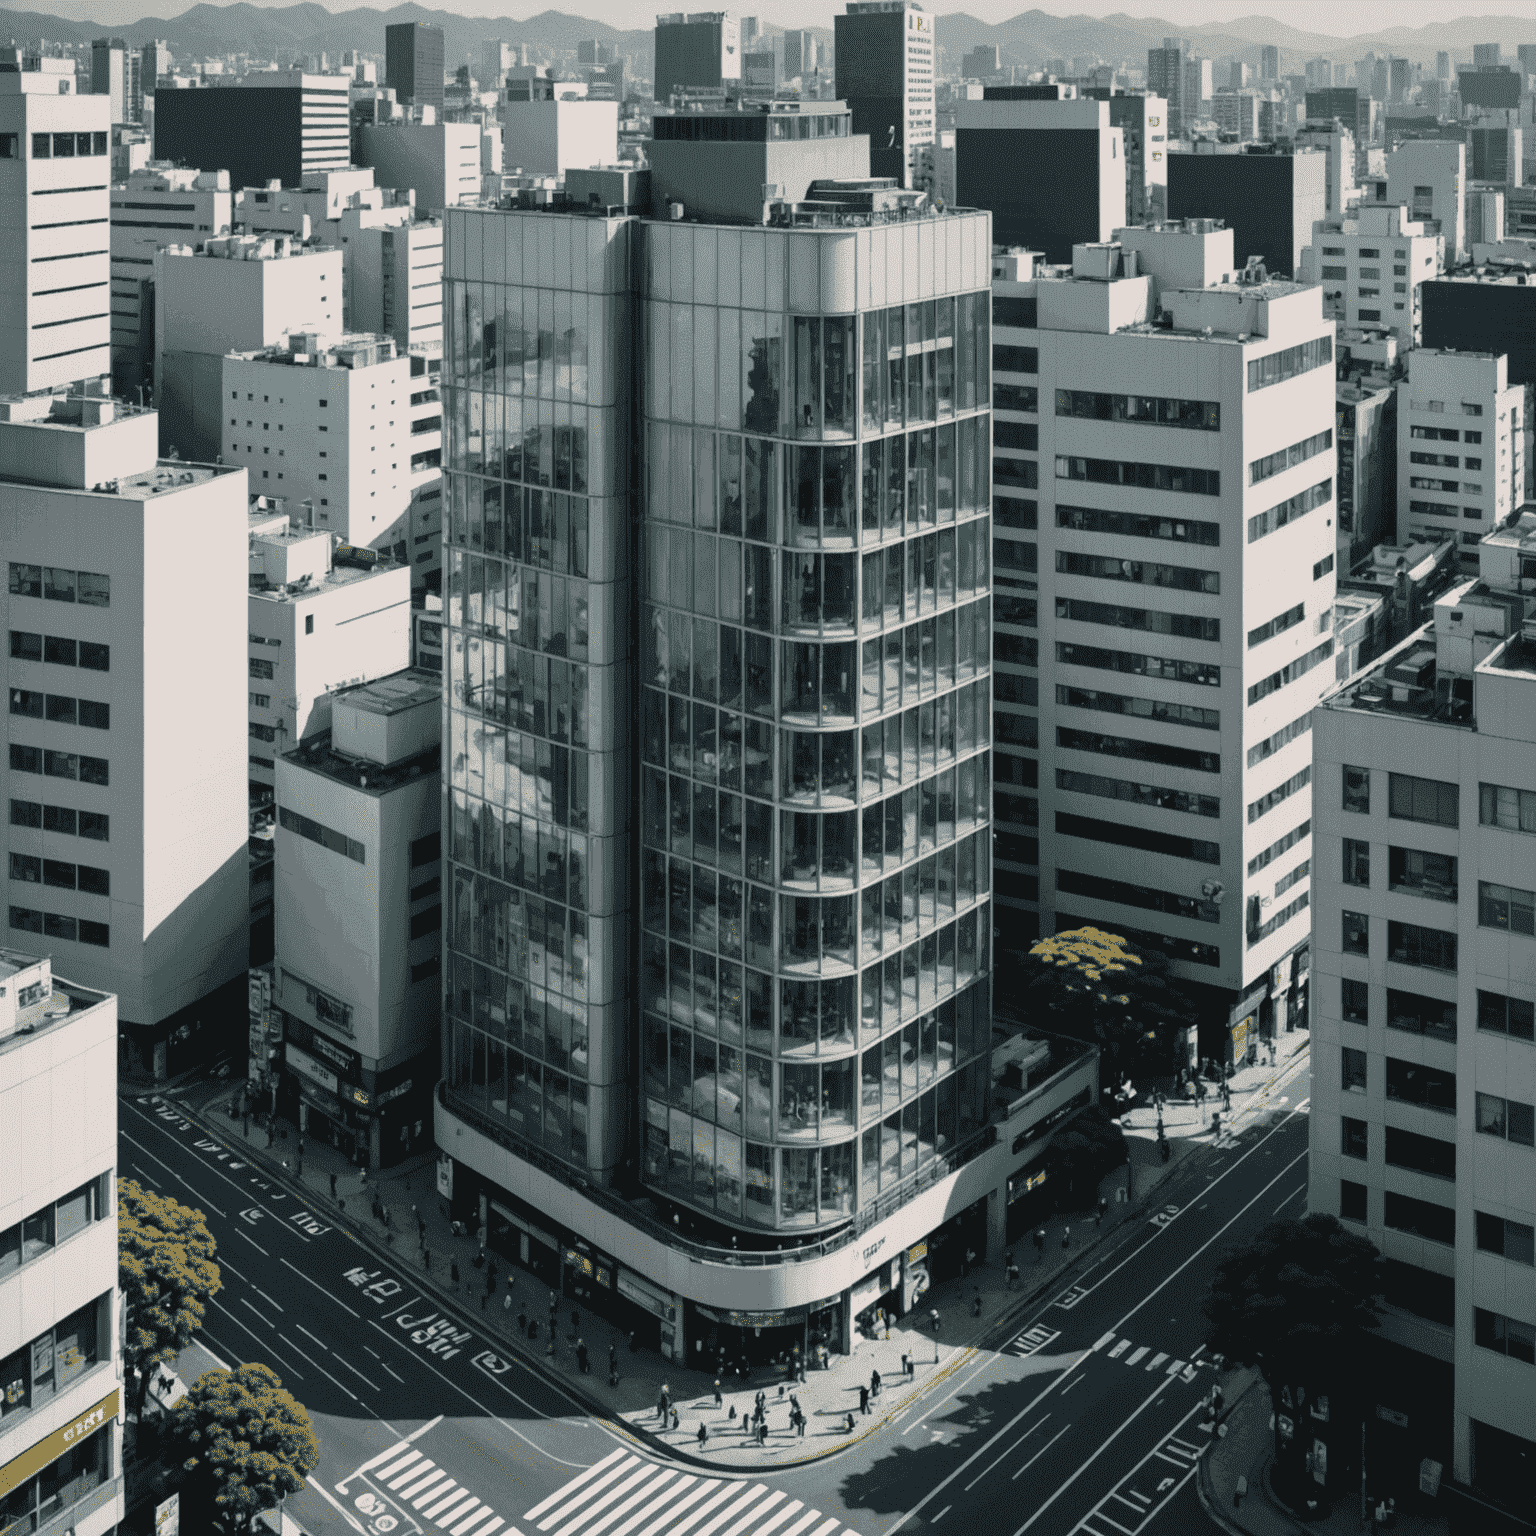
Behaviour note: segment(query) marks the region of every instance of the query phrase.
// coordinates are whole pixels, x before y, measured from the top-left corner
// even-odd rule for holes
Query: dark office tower
[[[1308,89],[1305,98],[1307,120],[1324,123],[1337,119],[1354,135],[1357,146],[1369,142],[1371,116],[1369,94],[1362,95],[1355,87],[1331,86],[1326,88]]]
[[[1485,68],[1462,69],[1458,72],[1456,85],[1464,107],[1512,111],[1519,108],[1522,94],[1523,76],[1508,66],[1493,65]]]
[[[1148,49],[1147,77],[1149,93],[1164,98],[1168,105],[1168,134],[1171,140],[1179,138],[1183,130],[1182,108],[1184,79],[1184,51],[1181,41],[1166,37],[1163,48]]]
[[[817,41],[812,31],[800,29],[785,31],[783,38],[783,75],[787,81],[813,74],[817,66]]]
[[[995,45],[977,46],[964,56],[961,68],[962,77],[971,80],[984,80],[1000,74],[1002,70],[1000,49]]]
[[[440,114],[444,104],[444,42],[441,28],[423,23],[411,22],[386,25],[386,84],[395,89],[398,101],[403,105],[432,105]]]
[[[1536,73],[1536,42],[1517,45],[1518,71],[1524,79]]]
[[[1261,151],[1177,153],[1168,158],[1168,219],[1218,219],[1234,231],[1235,257],[1240,268],[1250,256],[1260,256],[1270,276],[1289,278],[1299,271],[1302,249],[1311,242],[1314,222],[1327,217],[1326,156],[1321,151],[1305,150],[1292,154],[1273,153],[1267,145]]]
[[[1439,81],[1446,82],[1450,81],[1452,77],[1451,57],[1449,51],[1438,51],[1436,55],[1436,77]]]
[[[143,91],[140,82],[141,57],[120,38],[104,38],[93,41],[91,52],[91,94],[109,96],[112,124],[117,125],[139,122],[141,114]]]
[[[1501,66],[1501,45],[1496,42],[1492,43],[1473,44],[1473,68],[1478,69],[1495,69]]]
[[[738,20],[727,13],[670,13],[657,16],[654,37],[654,100],[665,103],[676,94],[702,93],[721,95],[742,78],[742,61]]]
[[[835,91],[852,112],[854,132],[870,136],[870,173],[877,177],[892,177],[907,189],[915,185],[915,173],[924,148],[935,141],[935,22],[915,0],[849,0],[846,14],[834,17]]]
[[[959,205],[990,210],[997,244],[1041,251],[1049,262],[1070,262],[1074,244],[1106,241],[1126,219],[1126,162],[1123,130],[1110,125],[1110,103],[1095,99],[1041,99],[1041,91],[1061,92],[1071,87],[987,86],[982,100],[956,103],[956,194]],[[1020,175],[1020,166],[1030,167],[1030,175]]]
[[[1261,79],[1265,81],[1278,81],[1280,77],[1279,52],[1278,47],[1271,45],[1261,45]]]
[[[1005,1136],[993,1130],[990,951],[990,220],[983,212],[932,213],[921,194],[870,184],[867,147],[841,102],[658,115],[647,148],[657,206],[682,202],[687,219],[554,210],[447,209],[445,219],[447,788],[444,1073],[435,1115],[456,1217],[486,1210],[490,1241],[558,1284],[563,1264],[591,1273],[590,1301],[675,1359],[761,1359],[817,1341],[847,1353],[856,1315],[928,1274],[921,1255],[940,1222],[956,1234],[948,1256],[1002,1247],[1012,1149],[1050,1062],[1032,1053]],[[1076,1082],[1051,1088],[1050,1105],[1070,1103]],[[875,1263],[871,1240],[905,1256]]]
[[[1536,285],[1522,272],[1473,271],[1464,274],[1433,279],[1422,284],[1423,344],[1426,349],[1507,356],[1508,383],[1536,386]]]
[[[154,139],[155,157],[178,165],[229,171],[232,187],[257,187],[277,178],[284,187],[297,187],[307,172],[345,168],[350,162],[349,90],[346,78],[290,70],[239,75],[225,85],[159,92],[156,96]]]

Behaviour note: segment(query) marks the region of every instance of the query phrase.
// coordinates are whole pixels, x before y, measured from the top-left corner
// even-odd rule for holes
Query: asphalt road
[[[226,1286],[211,1306],[205,1342],[219,1360],[268,1362],[315,1416],[322,1463],[289,1509],[314,1536],[358,1530],[369,1536],[865,1536],[1160,1536],[1210,1529],[1194,1498],[1194,1466],[1210,1435],[1203,1404],[1218,1374],[1206,1360],[1200,1303],[1222,1250],[1274,1217],[1304,1211],[1307,1132],[1303,1075],[1274,1112],[1164,1186],[1162,1207],[1121,1229],[1051,1296],[1020,1312],[972,1360],[874,1435],[823,1461],[759,1475],[697,1473],[650,1454],[519,1362],[503,1359],[469,1314],[447,1315],[414,1287],[409,1262],[381,1266],[364,1247],[167,1106],[123,1102],[121,1172],[204,1209],[218,1242]]]

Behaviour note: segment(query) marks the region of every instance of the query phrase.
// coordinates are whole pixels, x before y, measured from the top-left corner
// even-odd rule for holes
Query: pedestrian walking
[[[714,1404],[717,1409],[721,1408],[723,1404],[723,1396],[721,1378],[717,1375],[713,1382],[714,1400]]]
[[[976,1255],[973,1249],[968,1246],[962,1264],[962,1278],[966,1277],[971,1266],[975,1263]]]
[[[274,1131],[271,1122],[269,1121],[266,1128],[267,1134],[267,1146],[269,1150],[274,1144]]]
[[[795,1426],[798,1437],[804,1438],[806,1430],[807,1418],[803,1410],[797,1410],[794,1419]]]
[[[904,1352],[902,1356],[902,1367],[903,1373],[907,1378],[912,1378],[915,1373],[915,1362],[910,1352]]]
[[[571,1324],[573,1333],[579,1331],[579,1310],[573,1309],[571,1313]]]
[[[335,1200],[337,1193],[337,1176],[333,1171],[329,1176],[329,1186],[331,1198]]]
[[[973,1317],[980,1317],[982,1308],[982,1297],[978,1286],[975,1290],[973,1301]]]
[[[536,1343],[538,1339],[540,1325],[537,1319],[531,1319],[528,1325],[528,1336],[530,1343]]]
[[[617,1350],[615,1344],[610,1343],[609,1355],[610,1373],[616,1375],[617,1369]]]
[[[1016,1263],[1010,1262],[1007,1267],[1006,1272],[1006,1283],[1007,1289],[1011,1291],[1015,1283],[1019,1280],[1020,1272]]]
[[[1043,1226],[1035,1231],[1033,1238],[1037,1253],[1037,1263],[1041,1262],[1046,1242],[1046,1232]]]
[[[845,1416],[844,1424],[843,1426],[845,1433],[851,1433],[856,1425],[852,1411],[848,1411]]]
[[[706,1424],[701,1419],[697,1433],[697,1442],[700,1452],[704,1449],[707,1443],[708,1437],[708,1432]]]
[[[882,1389],[882,1381],[878,1370],[871,1370],[870,1392],[872,1397],[878,1398]]]
[[[242,1115],[243,1133],[247,1140],[249,1137],[249,1132],[250,1118],[249,1111],[245,1110]]]
[[[758,1421],[757,1430],[757,1441],[759,1446],[765,1448],[768,1436],[768,1428],[766,1420],[766,1414]]]
[[[431,1257],[430,1250],[423,1248],[422,1252],[424,1269],[430,1273],[431,1269]]]
[[[519,1335],[526,1337],[528,1332],[528,1321],[525,1309],[520,1309],[519,1313],[517,1326]]]
[[[503,1305],[504,1314],[509,1315],[513,1300],[512,1290],[509,1286],[504,1296]]]
[[[1064,1251],[1070,1247],[1070,1225],[1065,1225],[1063,1231],[1061,1245]]]
[[[589,1363],[587,1347],[583,1339],[578,1338],[576,1346],[576,1352],[579,1372],[584,1375],[589,1373]]]
[[[460,1282],[460,1273],[456,1258],[450,1263],[450,1277],[451,1285],[456,1289]]]
[[[657,1410],[659,1420],[665,1425],[671,1406],[671,1400],[668,1386],[663,1383],[658,1396]]]
[[[1108,1209],[1108,1202],[1107,1197],[1101,1195],[1098,1202],[1096,1217],[1096,1226],[1101,1226]]]
[[[930,1308],[930,1322],[933,1334],[937,1338],[940,1326],[940,1312],[935,1308]]]
[[[671,1409],[670,1422],[670,1427],[674,1432],[680,1427],[680,1415],[675,1407]]]

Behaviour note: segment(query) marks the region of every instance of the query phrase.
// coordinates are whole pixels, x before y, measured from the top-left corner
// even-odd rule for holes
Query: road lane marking
[[[175,1170],[120,1128],[119,1133],[121,1139],[126,1140],[163,1168],[201,1202],[205,1203],[221,1217],[225,1217],[226,1213],[205,1200],[201,1193]]]
[[[1011,1480],[1016,1480],[1047,1452],[1054,1443],[1071,1428],[1070,1420],[1061,1430],[1026,1462],[1013,1476]]]
[[[1062,1389],[1061,1396],[1065,1396],[1078,1385],[1080,1385],[1085,1378],[1081,1376],[1073,1378],[1070,1384],[1066,1386]]]
[[[237,1229],[242,1237],[266,1257],[270,1258],[270,1253],[262,1245],[257,1242],[241,1229]]]
[[[1184,1360],[1174,1359],[1165,1371],[1165,1375],[1171,1377],[1176,1375],[1186,1368]]]
[[[626,1536],[637,1526],[649,1518],[680,1493],[698,1483],[697,1488],[674,1507],[674,1512],[679,1512],[703,1497],[712,1482],[702,1482],[691,1476],[685,1476],[659,1497],[654,1499],[642,1509],[613,1532],[613,1536]]]
[[[252,1289],[261,1296],[281,1314],[286,1310],[258,1286],[252,1285]]]
[[[1091,1352],[1096,1352],[1100,1350],[1109,1342],[1116,1337],[1115,1330],[1110,1330],[1102,1335],[1092,1347]]]
[[[427,1490],[422,1492],[412,1500],[412,1507],[424,1511],[425,1507],[430,1504],[435,1506],[438,1500],[446,1494],[457,1496],[463,1491],[453,1479],[449,1478],[444,1482],[438,1483],[434,1486],[429,1486],[435,1481],[429,1478],[423,1487]],[[438,1476],[442,1477],[447,1475],[439,1471]]]
[[[1013,1340],[1005,1352],[1019,1358],[1025,1358],[1038,1353],[1060,1337],[1059,1331],[1051,1329],[1043,1324],[1037,1324]]]
[[[428,1487],[446,1478],[447,1474],[440,1468],[429,1462],[424,1465],[431,1470],[424,1471],[419,1468],[392,1482],[389,1486],[392,1492],[397,1493],[402,1502],[411,1499]]]
[[[627,1452],[623,1449],[616,1449],[587,1469],[578,1477],[525,1513],[524,1518],[532,1522],[572,1492],[600,1473],[614,1462],[624,1457]]]
[[[360,1403],[360,1399],[356,1395],[303,1350],[293,1341],[280,1334],[278,1336],[298,1354],[308,1361],[339,1389],[355,1402]]]
[[[275,1357],[277,1353],[271,1346],[246,1325],[234,1314],[220,1304],[213,1298],[209,1298],[209,1305],[216,1308],[238,1327],[245,1331]],[[290,1369],[293,1375],[300,1380],[304,1379],[303,1375],[296,1368],[288,1367],[284,1361],[285,1368]]]
[[[1295,1199],[1300,1195],[1305,1194],[1308,1186],[1305,1182],[1284,1199],[1275,1209],[1273,1214],[1276,1215]]]
[[[354,1310],[343,1301],[291,1263],[285,1258],[280,1258],[280,1262],[291,1270],[355,1318],[360,1318],[360,1314]]]
[[[381,1365],[386,1372],[403,1385],[404,1385],[406,1380],[381,1360]]]
[[[242,1297],[238,1299],[242,1305],[246,1306],[248,1310],[258,1317],[269,1329],[275,1329],[275,1324],[260,1313],[258,1309],[245,1298]]]
[[[935,1515],[930,1523],[935,1525],[953,1506],[947,1505]]]
[[[989,1467],[970,1483],[966,1487],[964,1491],[968,1492],[1026,1439],[1049,1420],[1051,1414],[1047,1414],[1028,1430],[1015,1442],[1002,1453],[998,1457]]]
[[[385,1483],[390,1478],[421,1459],[421,1452],[414,1450],[408,1450],[404,1457],[391,1461],[388,1467],[380,1466],[375,1479]],[[351,1476],[361,1475],[372,1471],[381,1461],[390,1460],[406,1443],[401,1442],[388,1451],[357,1469]]]
[[[303,1332],[324,1351],[328,1352],[342,1365],[357,1375],[367,1385],[376,1392],[381,1390],[378,1386],[354,1367],[337,1351],[331,1348],[322,1340],[302,1325],[296,1325],[298,1331]]]
[[[506,1524],[502,1517],[491,1518],[492,1513],[488,1508],[474,1513],[453,1528],[451,1536],[468,1536],[474,1527],[482,1526],[475,1536],[490,1536]],[[520,1536],[513,1527],[506,1527],[510,1536]],[[490,1524],[481,1525],[486,1519],[490,1519]]]
[[[1136,1365],[1151,1352],[1148,1346],[1140,1346],[1126,1358],[1125,1363],[1128,1368]]]
[[[567,1518],[573,1511],[589,1501],[611,1483],[641,1464],[639,1457],[630,1455],[615,1465],[610,1465],[602,1476],[575,1497],[566,1501],[555,1513],[549,1514],[538,1523],[537,1530],[547,1531]]]

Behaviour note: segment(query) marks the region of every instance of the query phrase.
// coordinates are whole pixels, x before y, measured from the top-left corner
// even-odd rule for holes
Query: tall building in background
[[[1181,101],[1182,119],[1186,128],[1197,120],[1209,117],[1214,94],[1214,65],[1212,60],[1186,53],[1184,60],[1184,80]]]
[[[1165,38],[1162,48],[1148,49],[1147,86],[1149,93],[1162,97],[1168,104],[1168,131],[1171,139],[1178,139],[1183,131],[1184,51],[1182,42],[1174,38]]]
[[[742,77],[742,55],[739,20],[727,12],[708,13],[669,13],[657,16],[654,35],[654,100],[665,104],[676,94],[703,93],[707,96],[721,96]]]
[[[1290,154],[1275,153],[1271,146],[1240,147],[1202,144],[1189,151],[1171,155],[1168,170],[1168,215],[1170,219],[1221,219],[1234,231],[1238,263],[1257,256],[1271,275],[1289,277],[1299,272],[1302,253],[1312,238],[1313,225],[1327,216],[1327,157],[1318,151],[1302,149]]]
[[[481,59],[478,77],[481,88],[486,90],[501,89],[507,72],[517,63],[516,50],[500,38],[483,41],[481,45]],[[585,44],[581,47],[595,46]]]
[[[213,86],[157,92],[154,134],[155,158],[179,166],[228,171],[232,187],[263,186],[274,180],[285,186],[298,186],[307,173],[346,168],[350,162],[349,89],[347,77],[286,70],[238,75]]]
[[[0,215],[9,234],[0,251],[0,394],[29,393],[108,373],[112,362],[109,242],[110,112],[105,97],[73,94],[74,73],[67,60],[42,60],[70,70],[20,70],[0,74]]]
[[[1232,231],[1194,222],[1116,231],[1115,243],[1076,247],[1071,275],[1039,274],[1026,253],[994,255],[994,542],[998,952],[1020,956],[1038,936],[1093,923],[1165,952],[1201,1011],[1201,1054],[1223,1059],[1255,1029],[1266,1037],[1305,1017],[1312,709],[1333,675],[1334,335],[1315,286],[1234,280]]]
[[[0,960],[0,1125],[7,1127],[6,1176],[0,1191],[0,1359],[5,1365],[4,1416],[0,1420],[0,1516],[10,1531],[114,1532],[125,1517],[117,1241],[116,998],[54,974],[46,944],[12,934]],[[14,815],[9,846],[18,847]]]
[[[118,125],[140,122],[143,92],[140,76],[141,56],[120,38],[94,40],[91,47],[91,94],[108,96],[112,123]]]
[[[216,1017],[220,988],[244,986],[249,938],[245,704],[236,685],[245,651],[246,475],[219,465],[157,459],[157,417],[93,392],[0,400],[0,540],[10,565],[5,621],[12,637],[4,665],[9,702],[7,760],[0,768],[0,792],[10,805],[10,941],[46,947],[72,974],[116,995],[123,1032],[163,1076],[171,1034]],[[172,605],[162,600],[171,575],[191,570]],[[196,728],[188,728],[188,700],[196,700]]]
[[[397,100],[404,106],[431,106],[440,113],[444,103],[444,45],[442,28],[418,21],[386,25],[386,84],[396,91]]]
[[[991,210],[997,244],[1042,251],[1050,262],[1070,261],[1073,245],[1105,240],[1126,221],[1127,169],[1123,129],[1111,126],[1111,103],[1091,98],[1047,99],[1044,92],[1066,93],[1071,86],[986,86],[981,100],[956,103],[956,188],[960,205]],[[1017,174],[1021,164],[1033,168],[1028,178]]]
[[[835,93],[851,109],[854,132],[870,136],[870,174],[895,179],[903,188],[915,186],[914,175],[923,151],[935,138],[935,19],[914,0],[849,0],[846,14],[834,17]]]
[[[1267,82],[1278,82],[1280,78],[1280,69],[1279,48],[1273,45],[1261,45],[1260,76],[1261,80]]]
[[[1447,269],[1456,267],[1467,253],[1466,206],[1468,188],[1466,143],[1456,141],[1419,139],[1404,141],[1387,155],[1387,202],[1406,206],[1412,220],[1436,222],[1444,245],[1444,261]]]
[[[787,81],[812,75],[816,70],[819,60],[819,45],[814,33],[806,29],[794,29],[785,31],[783,39],[783,74]]]

